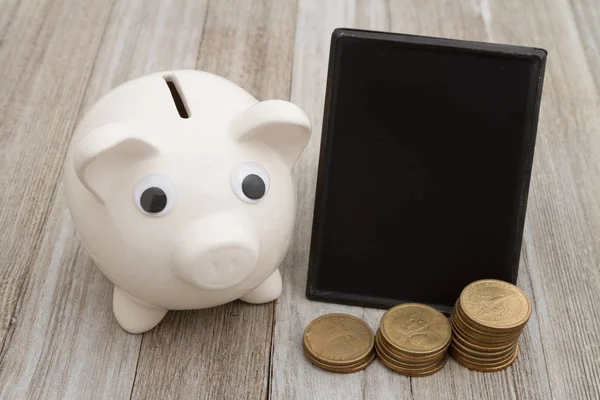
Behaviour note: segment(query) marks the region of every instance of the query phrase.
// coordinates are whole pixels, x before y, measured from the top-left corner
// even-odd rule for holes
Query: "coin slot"
[[[174,76],[164,76],[164,79],[170,91],[173,100],[180,117],[185,119],[189,118],[190,114],[186,105],[185,100],[182,96],[180,87],[177,81]]]

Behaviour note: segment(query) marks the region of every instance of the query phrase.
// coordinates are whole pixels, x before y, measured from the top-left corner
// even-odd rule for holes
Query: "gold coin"
[[[422,304],[410,303],[395,306],[385,312],[381,319],[380,328],[385,342],[398,351],[412,355],[425,355],[438,353],[449,343],[451,336],[451,329],[449,321],[442,313],[431,307]]]
[[[386,345],[384,338],[380,335],[376,335],[375,344],[376,349],[378,347],[387,354],[388,354],[390,358],[409,365],[428,365],[437,361],[442,357],[447,348],[444,349],[444,352],[440,352],[434,355],[429,355],[421,357],[410,356],[393,350],[390,346]]]
[[[437,365],[428,370],[424,371],[413,371],[402,368],[395,365],[389,361],[385,358],[379,357],[379,359],[385,366],[394,371],[400,374],[413,377],[417,377],[428,376],[433,374],[439,371],[446,365],[447,357],[448,356],[444,356]]]
[[[514,358],[514,351],[505,357],[500,359],[492,360],[480,360],[471,358],[464,355],[455,349],[454,348],[449,352],[454,359],[459,359],[465,362],[481,368],[495,368],[499,366],[505,365],[508,361]]]
[[[309,323],[304,332],[303,342],[305,349],[315,361],[331,366],[346,366],[355,364],[365,359],[373,351],[374,343],[374,337],[373,332],[369,326],[359,318],[346,314],[335,313],[321,316]]]
[[[469,321],[479,329],[485,331],[495,331],[518,330],[526,324],[531,314],[531,304],[525,293],[517,287],[507,282],[491,279],[485,279],[471,283],[464,288],[459,298],[460,302],[460,308]]]
[[[452,324],[453,329],[462,335],[463,337],[471,342],[478,343],[485,347],[501,347],[506,345],[519,339],[522,331],[517,332],[510,335],[504,335],[482,334],[481,332],[464,325],[457,317]]]
[[[485,334],[470,327],[462,321],[458,313],[452,313],[452,321],[451,325],[454,330],[459,332],[467,339],[481,343],[484,346],[501,346],[507,343],[518,339],[522,331],[508,335],[501,335]]]
[[[463,330],[471,335],[476,337],[483,341],[487,341],[492,343],[500,341],[508,341],[519,336],[522,331],[522,327],[504,331],[498,331],[492,332],[479,329],[465,316],[461,306],[460,301],[457,301],[455,308],[452,315],[452,319],[453,323]]]
[[[388,363],[392,364],[396,367],[409,371],[421,372],[430,370],[439,364],[440,360],[435,360],[435,362],[430,362],[424,365],[413,365],[402,363],[397,360],[390,357],[386,354],[377,349],[375,354],[381,359],[385,359]]]
[[[397,366],[406,369],[416,370],[423,369],[427,369],[434,366],[438,364],[440,360],[443,355],[442,355],[435,359],[431,359],[426,361],[421,361],[415,362],[412,360],[401,359],[397,357],[393,354],[381,344],[377,337],[376,340],[375,349],[378,356],[385,358]]]
[[[308,357],[316,362],[325,365],[332,367],[339,368],[346,368],[355,366],[363,363],[373,356],[374,351],[372,351],[359,360],[350,364],[337,365],[335,364],[330,364],[325,360],[320,359],[311,354],[304,344],[303,345],[304,354]]]
[[[411,365],[406,365],[402,363],[398,363],[395,359],[391,358],[383,353],[377,352],[377,356],[381,359],[383,359],[397,368],[400,369],[412,372],[426,372],[431,370],[437,367],[442,359],[437,360],[426,365],[417,366]]]
[[[350,365],[344,366],[333,366],[322,363],[315,359],[311,357],[309,353],[307,353],[305,348],[305,354],[310,361],[316,366],[329,372],[345,374],[353,373],[361,371],[367,368],[374,361],[376,356],[374,351],[370,353],[364,360],[358,363]]]
[[[503,353],[499,353],[495,354],[474,352],[464,347],[459,346],[454,340],[451,345],[451,348],[465,358],[473,362],[480,363],[492,364],[497,362],[501,362],[508,358],[513,354],[516,347],[516,344]]]
[[[511,340],[495,341],[485,341],[481,338],[467,333],[456,326],[453,326],[453,337],[458,337],[464,342],[466,342],[470,345],[493,352],[496,351],[500,351],[508,347],[518,341],[519,336],[509,339]]]
[[[506,361],[498,365],[490,366],[474,363],[468,361],[456,354],[453,348],[450,349],[450,353],[456,361],[465,367],[472,370],[483,372],[493,372],[500,371],[508,367],[514,363],[517,358],[519,348],[517,344],[515,349],[514,354]]]
[[[517,347],[517,343],[513,344],[514,345],[501,353],[484,353],[478,352],[471,350],[467,347],[463,347],[457,344],[457,342],[453,340],[449,348],[459,352],[462,355],[471,359],[475,362],[477,361],[486,362],[501,361],[513,353]]]
[[[489,341],[485,342],[479,338],[475,338],[471,335],[467,334],[459,329],[455,324],[452,328],[453,334],[453,339],[463,345],[476,351],[491,353],[498,353],[506,350],[518,342],[518,337],[510,339],[512,340],[492,342]]]
[[[392,358],[396,359],[408,364],[428,364],[435,361],[440,359],[446,350],[450,343],[439,351],[439,352],[422,356],[417,356],[408,354],[394,349],[386,343],[379,328],[375,336],[375,341],[377,347],[378,345],[383,348],[385,352],[389,354]]]
[[[453,334],[452,339],[453,340],[476,351],[484,353],[496,353],[504,351],[514,346],[517,341],[513,341],[503,345],[499,346],[490,346],[486,344],[482,344],[481,342],[474,341],[466,337],[459,331],[458,331],[454,325],[452,329]]]

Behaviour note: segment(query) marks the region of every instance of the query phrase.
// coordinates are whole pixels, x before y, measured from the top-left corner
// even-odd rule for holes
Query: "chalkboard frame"
[[[387,298],[372,296],[365,296],[357,293],[333,291],[319,285],[317,281],[318,270],[323,267],[319,262],[323,229],[322,224],[326,212],[325,201],[327,197],[327,183],[330,161],[328,149],[331,145],[331,139],[333,135],[332,120],[335,109],[335,96],[337,89],[336,75],[341,67],[338,58],[337,46],[343,45],[342,41],[347,41],[353,38],[366,39],[379,43],[386,42],[401,42],[432,47],[440,47],[446,50],[478,52],[525,58],[534,58],[540,61],[539,75],[535,97],[531,101],[533,102],[528,157],[521,172],[523,179],[521,190],[519,217],[516,228],[516,237],[510,275],[506,280],[511,283],[516,284],[518,273],[523,232],[534,152],[547,52],[543,49],[530,47],[432,37],[355,29],[339,28],[332,32],[323,116],[323,122],[317,178],[306,290],[306,296],[309,300],[382,309],[387,309],[397,304],[414,301],[409,298]],[[453,304],[429,304],[447,315],[451,313]]]

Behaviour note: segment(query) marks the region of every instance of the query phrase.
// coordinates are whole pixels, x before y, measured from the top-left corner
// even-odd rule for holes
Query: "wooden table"
[[[0,0],[0,10],[0,342],[0,398],[5,399],[208,399],[456,399],[600,399],[600,4],[595,0],[484,0],[446,1],[424,0],[278,0],[247,1],[188,0],[168,1],[152,0]],[[391,372],[377,361],[364,372],[348,375],[329,374],[307,363],[301,351],[302,330],[311,319],[326,312],[347,312],[365,319],[375,329],[383,311],[307,301],[304,295],[329,43],[332,30],[341,26],[536,46],[549,52],[518,284],[534,301],[533,314],[520,342],[522,350],[516,365],[502,372],[490,374],[471,372],[451,360],[442,371],[430,377],[411,379]],[[284,292],[276,302],[257,306],[236,302],[209,310],[171,312],[157,328],[143,335],[129,335],[116,324],[111,308],[112,286],[93,264],[76,235],[65,204],[61,178],[64,155],[75,125],[86,109],[113,86],[146,73],[173,68],[200,68],[231,79],[260,99],[288,98],[306,110],[314,125],[314,136],[294,171],[299,195],[298,222],[293,244],[283,266]]]

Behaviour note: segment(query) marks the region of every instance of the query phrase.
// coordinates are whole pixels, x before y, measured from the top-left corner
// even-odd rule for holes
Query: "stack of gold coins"
[[[447,361],[447,351],[451,338],[451,327],[449,321],[443,314],[431,307],[422,304],[409,303],[396,306],[385,312],[380,321],[380,327],[377,331],[375,339],[375,348],[380,361],[386,366],[394,371],[407,376],[425,376],[430,375],[442,369]]]
[[[369,326],[359,318],[346,314],[335,313],[321,316],[312,321],[305,329],[303,339],[304,354],[315,365],[330,372],[343,373],[351,373],[361,371],[370,365],[375,358],[374,347],[374,337],[373,332]]]
[[[456,303],[451,317],[452,325],[452,340],[449,352],[457,362],[470,369],[485,372],[499,371],[508,367],[516,360],[519,350],[518,339],[531,314],[531,304],[524,292],[512,284],[502,281],[489,279],[476,281],[465,287]]]

